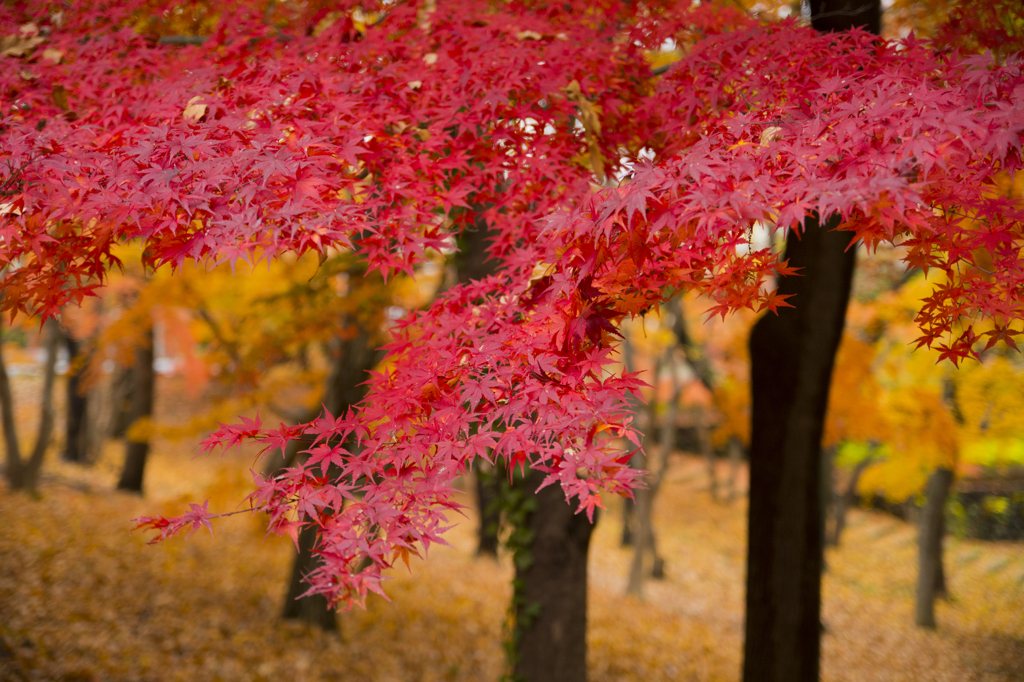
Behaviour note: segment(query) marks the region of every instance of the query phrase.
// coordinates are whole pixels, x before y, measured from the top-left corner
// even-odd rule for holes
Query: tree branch
[[[157,42],[162,45],[187,46],[198,46],[202,45],[208,40],[208,36],[188,35],[166,35],[159,38]]]

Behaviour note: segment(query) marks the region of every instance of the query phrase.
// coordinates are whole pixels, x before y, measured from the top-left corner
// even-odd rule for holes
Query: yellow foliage
[[[652,358],[659,357],[667,349],[675,345],[676,340],[671,328],[664,323],[659,311],[652,311],[646,315],[625,320],[622,324],[622,333],[628,335],[635,353],[646,358]]]
[[[988,356],[982,363],[969,363],[964,365],[957,374],[957,403],[964,421],[963,432],[965,437],[971,440],[994,439],[1024,439],[1024,388],[1019,356]]]
[[[661,68],[666,67],[678,61],[683,55],[682,50],[677,47],[671,49],[645,52],[645,56],[650,65],[652,70],[657,70]]]
[[[149,441],[157,432],[151,417],[146,416],[138,419],[131,424],[126,431],[125,436],[128,441],[138,443],[144,443]]]
[[[715,386],[714,403],[722,418],[717,427],[712,433],[712,443],[714,447],[721,448],[725,446],[730,438],[736,436],[744,445],[749,444],[750,436],[750,405],[749,388],[746,384],[742,384],[730,377],[726,377]]]
[[[883,407],[889,414],[892,426],[888,440],[890,457],[868,469],[862,475],[859,485],[860,491],[879,493],[894,501],[902,501],[922,491],[929,474],[939,467],[956,468],[959,450],[959,436],[957,426],[940,395],[921,387],[909,387],[891,392],[886,396]]]

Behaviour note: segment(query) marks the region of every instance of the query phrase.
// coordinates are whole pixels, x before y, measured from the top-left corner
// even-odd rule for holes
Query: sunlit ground
[[[205,533],[153,547],[128,530],[133,516],[181,511],[186,501],[211,498],[211,507],[230,511],[245,494],[252,454],[241,453],[192,459],[195,443],[158,443],[148,470],[146,499],[112,492],[122,453],[121,445],[112,442],[101,462],[89,470],[58,462],[51,452],[39,500],[0,489],[0,680],[191,680],[372,680],[376,681],[497,680],[502,672],[501,626],[509,594],[510,565],[473,559],[473,514],[448,535],[453,547],[432,549],[428,561],[395,571],[387,586],[391,601],[371,598],[367,609],[341,614],[341,638],[278,620],[293,551],[288,540],[265,538],[257,518],[239,516],[219,522],[214,539]],[[824,590],[824,680],[994,681],[1024,680],[1024,544],[947,539],[947,573],[953,600],[937,607],[938,631],[922,631],[912,626],[916,549],[916,528],[891,517],[859,510],[852,513],[842,548],[829,554]],[[628,680],[737,680],[740,674],[746,501],[711,503],[702,462],[682,456],[673,461],[657,509],[658,542],[667,563],[667,580],[646,583],[644,602],[623,595],[631,552],[619,547],[620,511],[616,501],[599,521],[591,551],[590,678],[597,682]],[[187,408],[164,398],[159,407],[168,419]]]

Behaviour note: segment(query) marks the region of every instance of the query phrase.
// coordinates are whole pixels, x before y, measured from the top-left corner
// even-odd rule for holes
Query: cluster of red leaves
[[[972,2],[962,2],[953,8],[946,22],[941,25],[935,37],[935,43],[937,47],[957,49],[963,52],[972,53],[990,51],[1002,57],[1019,53],[1024,47],[1024,11],[1019,4],[1013,0],[988,0],[982,3]]]
[[[335,10],[341,16],[314,35],[303,35],[325,25],[323,16],[292,19],[292,33],[280,33],[262,23],[262,3],[240,3],[203,46],[177,48],[160,45],[122,26],[147,3],[121,3],[112,17],[105,5],[83,1],[57,15],[4,8],[4,33],[44,33],[49,59],[39,49],[23,58],[25,70],[7,69],[0,84],[11,107],[0,119],[4,139],[5,249],[0,265],[19,263],[6,277],[6,308],[36,307],[49,314],[88,291],[112,264],[111,243],[128,238],[145,238],[149,264],[181,263],[190,258],[225,261],[330,247],[355,248],[380,270],[409,269],[428,249],[445,247],[446,236],[483,217],[506,234],[505,250],[530,237],[528,228],[567,200],[588,192],[590,167],[572,160],[586,147],[585,134],[570,123],[581,97],[603,112],[600,144],[611,159],[637,132],[617,122],[623,104],[640,98],[647,76],[640,45],[619,39],[616,2],[581,21],[561,6],[532,12],[516,5],[484,9],[451,2],[426,15],[412,3],[380,5],[380,24],[361,34],[353,26],[354,2]]]
[[[270,257],[282,252],[352,247],[381,271],[410,270],[428,249],[444,248],[456,232],[483,219],[496,232],[492,252],[503,264],[499,275],[448,291],[432,307],[397,324],[388,362],[359,410],[275,433],[252,424],[223,428],[206,441],[209,448],[247,438],[303,438],[311,458],[283,475],[259,479],[251,504],[270,513],[272,530],[291,533],[307,522],[319,525],[324,563],[311,578],[311,589],[343,602],[379,590],[380,570],[441,540],[454,479],[478,456],[543,470],[591,514],[603,489],[627,495],[636,477],[612,437],[633,438],[626,397],[640,382],[612,368],[617,323],[691,287],[715,299],[714,312],[789,305],[763,286],[769,277],[789,271],[772,251],[746,249],[755,222],[799,231],[806,213],[841,214],[852,238],[909,245],[908,262],[946,273],[919,316],[924,342],[956,359],[975,354],[973,329],[956,327],[962,317],[993,317],[997,335],[1011,337],[1023,316],[1020,206],[993,191],[998,174],[1019,170],[1024,119],[1024,79],[1018,61],[940,56],[921,43],[883,43],[865,33],[822,36],[789,23],[767,27],[685,2],[641,5],[607,0],[595,3],[443,2],[435,9],[397,2],[359,10],[376,24],[357,31],[351,7],[293,22],[291,34],[266,26],[258,9],[242,3],[202,47],[166,48],[122,28],[128,14],[95,24],[100,7],[84,1],[61,15],[37,18],[62,59],[29,61],[33,79],[6,74],[0,84],[14,107],[0,118],[6,168],[0,171],[7,195],[1,226],[8,308],[36,307],[47,314],[88,292],[110,265],[113,242],[140,237],[150,263]],[[688,53],[661,78],[653,77],[643,56],[671,39]],[[209,517],[147,521],[164,536]],[[626,177],[621,187],[592,192],[594,177]],[[3,25],[14,31],[26,17],[4,8]]]
[[[191,527],[190,535],[200,528],[205,527],[212,532],[212,528],[207,500],[203,505],[190,504],[190,511],[180,516],[169,519],[161,516],[152,517],[146,516],[140,517],[135,520],[135,529],[152,530],[158,532],[150,541],[151,545],[178,533],[187,527]]]

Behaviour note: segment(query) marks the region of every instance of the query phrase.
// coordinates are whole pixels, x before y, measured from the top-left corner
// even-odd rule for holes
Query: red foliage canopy
[[[288,251],[355,249],[376,269],[410,271],[429,249],[445,248],[453,234],[483,218],[497,233],[492,251],[503,267],[498,275],[447,291],[430,309],[399,322],[387,365],[359,411],[271,431],[256,422],[223,428],[206,442],[209,448],[255,437],[272,447],[297,436],[309,442],[309,462],[273,479],[260,478],[252,502],[280,533],[317,523],[325,562],[311,580],[312,588],[342,602],[380,589],[380,570],[442,538],[445,509],[454,508],[452,482],[477,456],[540,468],[591,513],[603,490],[628,494],[636,475],[611,437],[633,438],[625,397],[640,381],[615,369],[616,324],[690,287],[714,299],[714,312],[790,305],[764,288],[766,278],[787,271],[774,252],[745,249],[755,222],[800,231],[805,214],[841,214],[852,239],[906,244],[908,263],[943,272],[920,314],[921,343],[938,346],[955,361],[981,348],[970,319],[991,319],[990,342],[1020,333],[1024,268],[1020,253],[1024,207],[997,191],[1001,179],[1021,168],[1024,84],[1019,61],[937,53],[921,42],[887,43],[865,33],[821,35],[791,23],[762,25],[727,10],[690,7],[691,2],[445,2],[363,4],[267,23],[261,3],[240,3],[201,46],[171,47],[131,30],[153,5],[81,1],[57,15],[20,6],[0,8],[0,23],[16,49],[0,79],[5,105],[0,115],[4,307],[50,314],[101,285],[115,242],[141,238],[150,264],[266,258]],[[686,53],[664,75],[653,75],[644,55],[671,40]],[[198,508],[179,520],[142,519],[163,537],[210,517]]]

